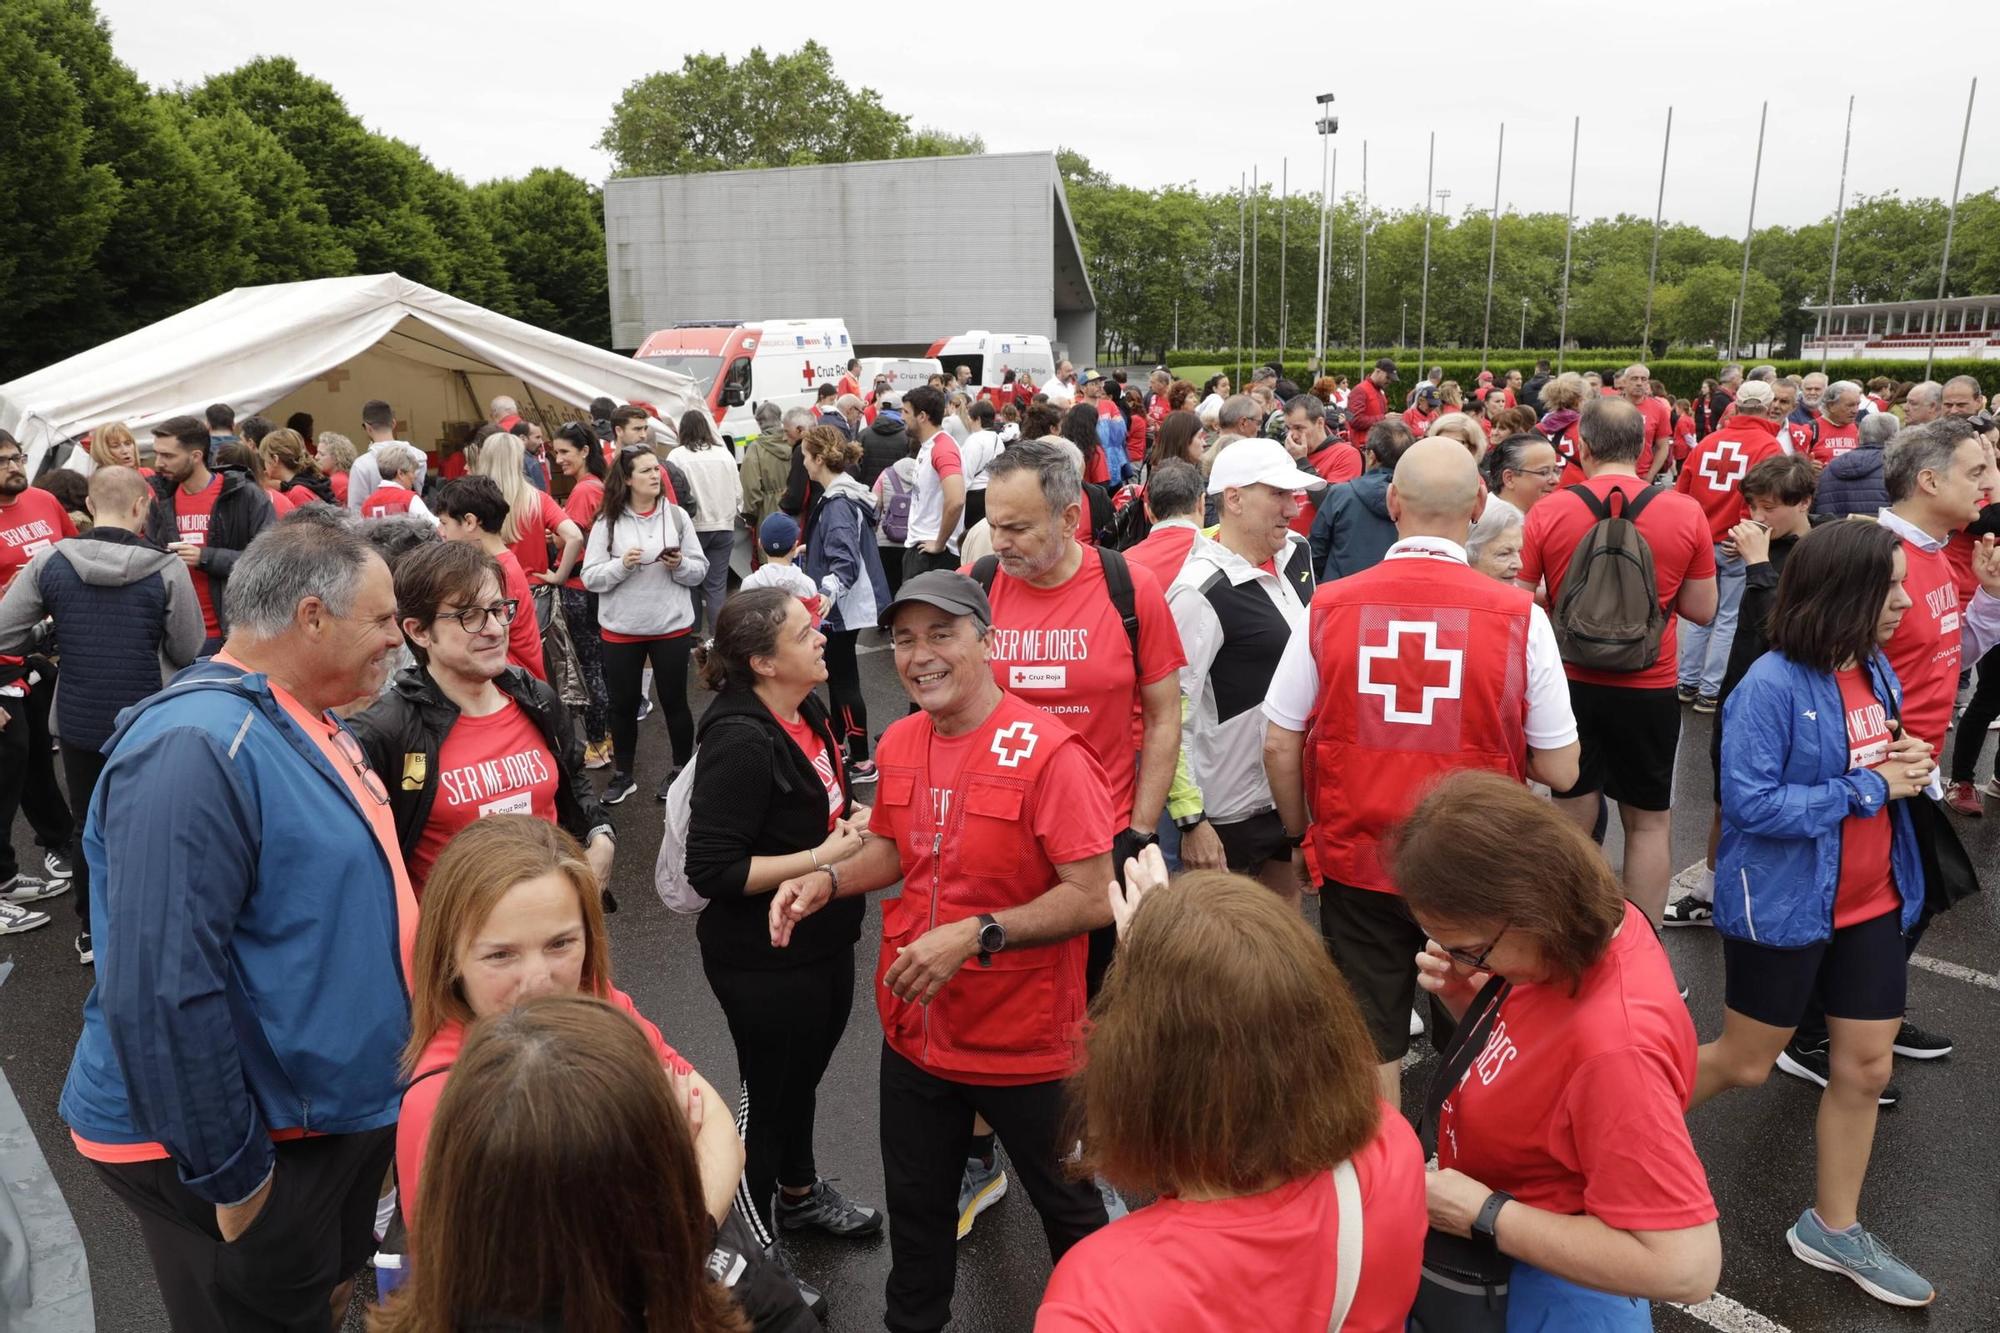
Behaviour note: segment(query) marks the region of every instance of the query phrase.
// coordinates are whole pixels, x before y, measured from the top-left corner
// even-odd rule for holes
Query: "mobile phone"
[[[681,554],[682,546],[676,545],[671,547],[664,547],[656,558],[657,562],[664,562],[672,557],[677,557]]]

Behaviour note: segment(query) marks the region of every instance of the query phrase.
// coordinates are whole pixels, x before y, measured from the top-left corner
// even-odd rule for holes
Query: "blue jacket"
[[[1373,469],[1350,481],[1327,488],[1312,525],[1309,540],[1314,566],[1321,582],[1329,582],[1378,565],[1397,538],[1396,526],[1387,514],[1386,493],[1393,474],[1385,469]]]
[[[1812,513],[1837,517],[1860,516],[1871,518],[1891,503],[1884,477],[1884,449],[1879,445],[1857,447],[1832,459],[1818,479]]]
[[[875,530],[877,520],[873,495],[855,478],[843,473],[814,502],[803,566],[806,576],[827,595],[822,628],[829,632],[874,627],[880,611],[891,600]]]
[[[1838,683],[1831,673],[1808,669],[1771,650],[1752,666],[1724,704],[1721,763],[1721,834],[1717,854],[1714,926],[1726,936],[1778,948],[1801,948],[1830,938],[1840,866],[1842,821],[1849,816],[1873,816],[1887,801],[1887,781],[1870,770],[1848,770],[1850,748]],[[1915,925],[1923,905],[1923,870],[1908,808],[1896,803],[1892,808],[1891,870],[1902,901],[1901,923],[1906,932]],[[1892,666],[1878,652],[1867,663],[1869,682],[1891,717],[1899,717],[1902,693]]]
[[[393,1125],[399,1105],[398,1055],[409,1034],[409,1005],[400,952],[393,866],[344,780],[271,693],[266,679],[209,659],[186,669],[170,686],[124,714],[90,805],[83,846],[88,863],[97,973],[58,1110],[82,1138],[109,1144],[160,1142],[194,1195],[213,1203],[237,1203],[257,1190],[275,1162],[269,1131],[291,1127],[338,1135]]]

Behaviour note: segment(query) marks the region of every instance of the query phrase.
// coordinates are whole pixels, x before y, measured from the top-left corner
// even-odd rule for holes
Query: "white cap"
[[[1215,457],[1208,483],[1208,494],[1218,494],[1228,488],[1264,484],[1288,492],[1319,489],[1326,484],[1324,478],[1313,472],[1300,470],[1285,445],[1265,437],[1241,438],[1230,444]]]

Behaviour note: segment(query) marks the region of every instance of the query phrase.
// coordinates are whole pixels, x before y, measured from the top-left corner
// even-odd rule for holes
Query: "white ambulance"
[[[1036,386],[1046,385],[1054,375],[1054,360],[1050,340],[1042,335],[997,333],[977,330],[939,340],[930,347],[929,356],[940,360],[947,378],[954,375],[959,365],[970,367],[972,385],[976,388],[996,387],[1002,384],[1007,370],[1031,375]]]
[[[681,324],[651,333],[634,355],[638,359],[687,374],[697,381],[697,393],[704,399],[725,442],[747,442],[759,434],[754,413],[759,404],[770,401],[783,409],[813,406],[819,383],[838,383],[855,352],[843,320],[835,318],[704,322]]]

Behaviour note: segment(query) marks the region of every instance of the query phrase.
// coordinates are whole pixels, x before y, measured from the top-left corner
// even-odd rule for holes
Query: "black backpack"
[[[1612,492],[1619,502],[1616,511],[1584,484],[1565,488],[1588,506],[1595,520],[1572,554],[1551,619],[1563,662],[1574,666],[1609,673],[1634,673],[1647,669],[1658,660],[1667,617],[1660,600],[1653,552],[1635,524],[1644,509],[1665,488],[1652,484],[1628,498],[1622,490]]]
[[[1140,627],[1133,582],[1128,564],[1120,552],[1100,546],[1095,548],[1103,569],[1108,594],[1120,617],[1127,636],[1136,670],[1140,657],[1139,641]],[[990,594],[999,566],[998,556],[988,555],[972,565],[971,576],[983,590]]]

